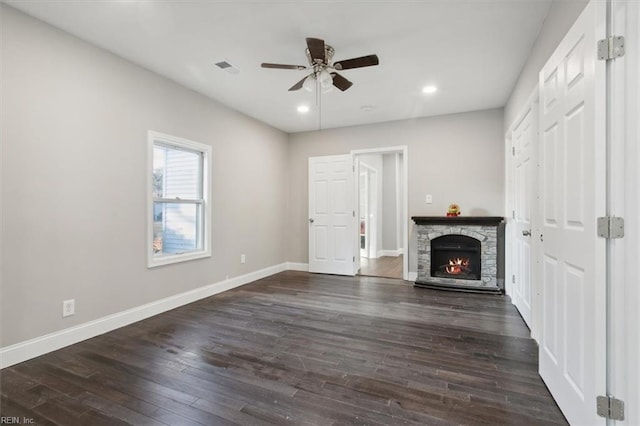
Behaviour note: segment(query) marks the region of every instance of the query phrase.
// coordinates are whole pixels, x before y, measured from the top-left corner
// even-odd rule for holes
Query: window
[[[149,196],[148,223],[148,267],[152,267],[201,258],[210,256],[210,214],[208,180],[210,173],[211,150],[209,146],[179,138],[149,131],[149,151],[150,163],[148,192]]]

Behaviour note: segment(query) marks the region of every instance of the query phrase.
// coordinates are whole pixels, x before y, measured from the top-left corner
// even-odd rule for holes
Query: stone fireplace
[[[412,217],[417,226],[418,268],[416,286],[465,291],[500,293],[504,290],[504,269],[503,265],[504,251],[503,237],[504,233],[504,222],[502,217]]]

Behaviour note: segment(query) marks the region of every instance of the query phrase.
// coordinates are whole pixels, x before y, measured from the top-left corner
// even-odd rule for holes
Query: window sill
[[[189,261],[194,260],[211,257],[210,251],[200,251],[198,252],[193,252],[181,254],[162,256],[148,259],[148,268],[151,268]]]

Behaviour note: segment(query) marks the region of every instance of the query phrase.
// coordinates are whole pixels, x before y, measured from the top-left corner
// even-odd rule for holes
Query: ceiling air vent
[[[231,74],[239,74],[240,70],[233,66],[233,65],[226,61],[222,61],[215,64],[215,65],[221,69]]]

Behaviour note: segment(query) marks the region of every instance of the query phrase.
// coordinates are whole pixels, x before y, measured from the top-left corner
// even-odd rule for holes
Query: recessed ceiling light
[[[432,85],[431,86],[427,86],[423,87],[422,92],[425,94],[431,94],[436,92],[437,91],[437,87]]]
[[[301,105],[297,107],[297,110],[298,112],[303,114],[309,112],[309,106],[305,105]]]
[[[373,110],[375,107],[372,105],[362,105],[361,108],[361,110],[365,112],[369,112]]]

